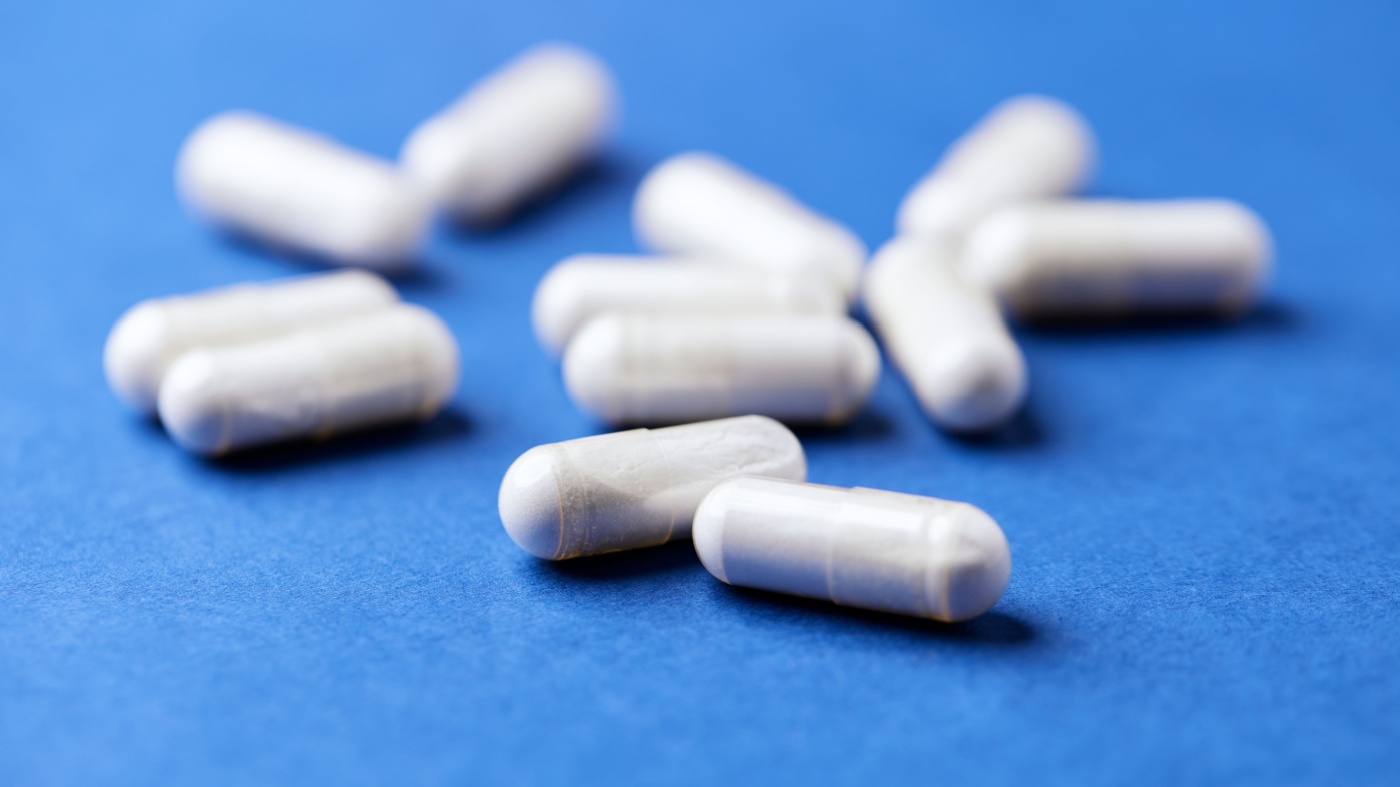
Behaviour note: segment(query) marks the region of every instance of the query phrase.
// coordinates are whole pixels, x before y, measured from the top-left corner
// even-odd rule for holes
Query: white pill
[[[269,244],[342,264],[389,271],[411,267],[432,217],[429,199],[389,163],[341,145],[327,136],[304,130],[249,112],[236,111],[220,114],[200,125],[187,140],[179,154],[176,177],[178,190],[189,208],[231,229]]]
[[[825,279],[728,264],[724,261],[673,257],[654,258],[617,255],[579,255],[565,260],[549,270],[536,289],[532,312],[535,333],[542,346],[557,358],[576,331],[592,318],[608,311],[671,314],[750,314],[779,313],[840,314],[846,309],[843,296]]]
[[[1239,313],[1248,308],[1259,296],[1272,264],[1272,242],[1268,229],[1255,213],[1238,203],[1222,200],[1188,200],[1145,202],[1090,200],[1031,203],[998,212],[977,226],[964,248],[960,267],[966,276],[993,289],[1011,311],[1022,317],[1094,315],[1149,311],[1217,310],[1224,313]]]
[[[991,429],[1014,415],[1024,401],[1028,383],[1025,360],[1005,325],[994,297],[984,288],[968,281],[956,272],[954,255],[942,240],[905,235],[880,248],[867,271],[864,288],[864,300],[890,358],[906,378],[928,417],[945,428],[962,431]]]
[[[756,266],[828,276],[849,299],[853,297],[867,252],[864,245],[850,230],[802,205],[787,192],[712,154],[693,152],[674,156],[655,167],[644,179],[635,198],[633,217],[636,234],[643,245],[660,252],[717,256],[739,260]]]
[[[570,342],[562,364],[567,392],[578,407],[609,424],[668,424],[745,414],[766,415],[787,422],[817,422],[836,426],[848,420],[864,404],[878,377],[880,362],[875,342],[861,325],[843,316],[780,315],[728,317],[682,315],[676,316],[612,313],[591,320]]]
[[[161,380],[170,364],[186,351],[200,347],[227,346],[276,336],[309,326],[383,308],[399,302],[395,290],[379,276],[363,271],[340,271],[259,283],[247,283],[185,295],[143,301],[124,313],[109,333],[104,352],[104,367],[109,386],[120,399],[142,414],[154,414]]]
[[[1089,125],[1072,107],[1052,98],[1031,95],[1014,97],[1001,104],[964,136],[955,142],[935,167],[913,187],[899,208],[896,228],[900,234],[934,235],[958,243],[975,222],[995,209],[1024,200],[1052,197],[1073,193],[1087,184],[1096,162],[1096,143]]]
[[[702,502],[693,521],[694,546],[703,564],[717,578],[729,584],[822,599],[840,604],[954,622],[973,618],[989,609],[1001,597],[1011,573],[1009,546],[998,524],[981,510],[968,504],[865,488],[852,489],[743,476],[718,485]]]
[[[527,200],[561,180],[600,145],[613,125],[617,102],[614,81],[607,67],[587,51],[560,44],[545,44],[530,49],[472,87],[462,98],[415,129],[404,145],[400,158],[403,170],[459,218],[474,222],[496,222]]]
[[[641,429],[537,446],[520,456],[506,472],[499,494],[499,513],[508,534],[521,548],[538,557],[555,560],[656,545],[689,536],[696,506],[715,485],[739,475],[765,475],[800,481],[806,478],[806,459],[797,438],[781,424],[762,416],[746,416],[653,430]]]
[[[194,350],[182,356],[171,367],[160,389],[159,412],[167,431],[183,448],[198,454],[217,455],[241,448],[296,438],[322,438],[371,426],[433,417],[455,392],[459,375],[458,345],[441,319],[420,307],[403,304],[259,342],[221,348]]]

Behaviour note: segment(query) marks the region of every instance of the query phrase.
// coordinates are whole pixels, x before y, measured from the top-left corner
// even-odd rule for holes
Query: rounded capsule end
[[[729,584],[723,561],[723,543],[725,516],[735,483],[743,477],[723,482],[710,491],[703,499],[697,509],[692,524],[691,537],[698,557],[705,568],[718,579]]]
[[[155,414],[161,381],[164,374],[166,349],[169,340],[167,323],[164,312],[158,304],[147,301],[134,306],[119,318],[109,335],[104,348],[104,371],[110,388],[121,400],[133,409],[145,415]]]
[[[990,609],[1000,598],[1008,583],[1011,570],[1011,557],[1008,543],[1002,530],[990,516],[977,507],[967,504],[958,504],[948,526],[937,535],[931,545],[933,559],[938,561],[937,570],[930,573],[931,582],[928,588],[931,616],[946,623],[971,619]]]
[[[969,280],[993,292],[1004,301],[1014,302],[1022,281],[1027,275],[1028,246],[1032,242],[1030,217],[1022,207],[1011,207],[999,211],[978,223],[969,234],[958,264],[959,272]]]
[[[546,273],[537,286],[533,297],[531,310],[532,324],[537,341],[551,357],[557,359],[561,356],[571,337],[578,330],[586,312],[581,297],[581,268],[574,262],[587,259],[581,255],[564,260]]]
[[[605,314],[588,322],[570,341],[563,360],[563,374],[566,390],[577,407],[611,425],[619,425],[627,419],[616,386],[623,375],[619,366],[626,337],[627,326],[623,317],[613,314]]]
[[[996,427],[1014,415],[1023,403],[1027,389],[1027,375],[1024,357],[1011,342],[992,343],[967,343],[937,363],[918,367],[920,374],[911,380],[921,405],[928,416],[946,429],[964,432],[982,431]]]
[[[498,508],[502,523],[509,537],[525,551],[539,558],[553,560],[560,559],[563,539],[563,514],[554,453],[548,444],[531,449],[520,456],[508,469],[502,481],[498,497]]]
[[[162,423],[174,441],[187,451],[207,456],[224,454],[229,448],[228,420],[218,386],[216,363],[212,354],[206,351],[193,351],[182,356],[171,365],[160,387],[159,412]]]

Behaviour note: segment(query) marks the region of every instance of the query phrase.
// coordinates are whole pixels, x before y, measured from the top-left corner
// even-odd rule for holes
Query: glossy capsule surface
[[[990,430],[1013,416],[1024,402],[1028,385],[1026,362],[1004,322],[994,296],[982,286],[966,280],[956,269],[956,256],[944,241],[907,235],[890,242],[877,252],[865,276],[864,300],[889,357],[908,382],[927,416],[942,427],[956,431]]]
[[[611,425],[659,425],[746,414],[768,415],[784,422],[842,424],[858,411],[868,397],[878,376],[880,363],[875,343],[862,326],[846,317],[797,315],[726,317],[607,314],[593,320],[571,341],[563,361],[564,382],[576,406]]]
[[[1029,203],[1000,211],[977,226],[963,250],[959,266],[966,277],[994,291],[1009,310],[1024,318],[1102,316],[1168,311],[1242,313],[1258,299],[1272,267],[1272,240],[1266,224],[1247,207],[1228,200],[1120,201],[1113,199]]]
[[[159,393],[159,414],[173,440],[192,453],[215,456],[243,448],[297,438],[325,439],[333,435],[377,425],[430,418],[442,408],[455,391],[459,376],[459,352],[454,337],[438,317],[420,307],[404,304],[265,340],[223,348],[193,350],[172,364]]]
[[[965,503],[859,487],[851,489],[757,477],[742,477],[719,484],[701,503],[693,522],[693,541],[702,563],[715,577],[729,584],[821,599],[844,605],[954,622],[977,617],[996,603],[1008,583],[1011,569],[1010,549],[1000,526],[982,510]]]
[[[185,295],[156,298],[141,302],[124,313],[111,330],[104,349],[104,368],[110,388],[121,400],[140,413],[154,414],[161,381],[170,364],[186,351],[201,347],[220,347],[268,338],[322,323],[391,306],[399,302],[398,294],[384,279],[366,271],[348,270],[262,282],[238,284]]]
[[[609,312],[734,315],[771,313],[840,314],[846,309],[844,299],[832,285],[822,279],[731,264],[727,261],[694,258],[609,255],[580,255],[564,260],[549,271],[537,287],[532,306],[532,320],[539,343],[552,355],[558,357],[574,334],[593,317]]]
[[[806,460],[798,439],[777,421],[759,416],[745,416],[657,429],[638,429],[537,446],[520,456],[507,471],[499,492],[499,512],[508,535],[523,549],[540,558],[556,560],[655,545],[689,536],[695,508],[712,488],[728,478],[749,474],[805,480]]]

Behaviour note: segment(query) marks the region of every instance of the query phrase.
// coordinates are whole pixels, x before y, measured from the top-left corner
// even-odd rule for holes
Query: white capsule
[[[195,454],[218,455],[237,449],[295,438],[322,438],[371,426],[433,417],[455,392],[459,375],[458,345],[441,319],[420,307],[404,304],[266,340],[224,348],[194,350],[180,357],[170,368],[160,389],[159,412],[165,427],[178,444]]]
[[[805,481],[807,463],[800,443],[786,427],[764,416],[746,416],[652,430],[640,429],[538,446],[521,455],[506,472],[499,493],[499,513],[508,534],[523,549],[539,558],[556,560],[656,545],[689,536],[695,509],[710,490],[723,481],[741,475],[762,475]]]
[[[866,330],[849,318],[836,316],[782,315],[729,317],[640,315],[612,313],[594,319],[575,335],[564,356],[563,371],[567,391],[578,407],[609,424],[669,424],[744,414],[762,414],[788,422],[817,422],[835,426],[848,420],[864,403],[877,380],[880,364],[878,350]]]
[[[1143,202],[1088,200],[1030,203],[999,212],[978,225],[965,245],[960,264],[964,275],[993,289],[1010,310],[1022,317],[1096,315],[1148,311],[1216,311],[1239,314],[1257,299],[1271,267],[1272,243],[1268,229],[1255,213],[1237,203],[1224,200],[1190,200]]]
[[[644,179],[636,194],[633,215],[635,231],[642,244],[660,252],[705,255],[734,259],[761,267],[828,276],[849,299],[853,297],[867,252],[864,245],[850,230],[802,205],[787,192],[744,171],[713,154],[693,152],[674,156],[655,167]]]
[[[723,261],[688,258],[653,258],[617,255],[579,255],[565,260],[549,270],[536,289],[532,312],[534,328],[540,344],[556,358],[577,330],[592,318],[608,311],[667,314],[679,313],[729,315],[776,313],[839,314],[845,311],[844,298],[824,279],[727,264]]]
[[[404,145],[400,158],[404,171],[458,217],[471,222],[496,222],[527,200],[561,180],[600,145],[614,124],[617,100],[613,77],[603,63],[586,51],[559,43],[535,46],[476,84],[459,100],[415,129]]]
[[[259,283],[247,283],[190,294],[143,301],[125,312],[109,333],[104,352],[104,367],[109,386],[118,397],[136,411],[146,414],[154,414],[160,384],[170,364],[186,351],[201,347],[220,347],[272,337],[320,323],[380,309],[398,302],[398,295],[388,283],[376,275],[362,271],[340,271]]]
[[[703,500],[693,520],[694,546],[704,566],[717,578],[729,584],[822,599],[840,604],[954,622],[979,616],[998,601],[1010,577],[1011,563],[1008,544],[998,524],[981,510],[969,504],[858,487],[853,489],[745,476],[721,483]]]
[[[887,244],[876,254],[865,277],[864,300],[891,360],[905,376],[928,417],[945,428],[966,432],[992,428],[1014,415],[1024,401],[1028,383],[1025,360],[1006,327],[993,295],[957,274],[953,254],[942,241],[906,235]]]
[[[178,157],[176,179],[180,195],[191,209],[236,231],[267,243],[341,264],[391,271],[411,266],[431,220],[430,201],[389,163],[351,149],[323,135],[304,130],[249,112],[236,111],[220,114],[200,125],[186,141]]]
[[[900,206],[897,219],[898,233],[938,236],[956,244],[977,221],[998,208],[1024,200],[1052,197],[1073,193],[1087,184],[1096,162],[1096,144],[1089,125],[1072,107],[1052,98],[1030,95],[1007,99],[952,146],[936,166],[913,187]]]

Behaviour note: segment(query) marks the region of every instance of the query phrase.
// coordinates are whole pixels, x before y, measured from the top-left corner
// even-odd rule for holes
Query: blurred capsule
[[[785,191],[712,154],[695,152],[676,155],[655,167],[642,182],[635,197],[633,216],[635,231],[643,245],[662,252],[713,256],[738,260],[760,267],[827,277],[849,298],[853,298],[867,251],[864,245],[850,230],[803,205]]]
[[[597,149],[614,124],[618,94],[611,73],[601,61],[583,49],[561,44],[546,44],[533,47],[475,85],[456,102],[415,129],[403,147],[400,158],[403,170],[454,215],[472,223],[498,222],[523,203],[562,180]]]
[[[370,268],[387,273],[412,266],[431,220],[431,206],[423,194],[387,162],[340,145],[332,139],[249,112],[236,111],[215,116],[196,129],[182,147],[177,164],[177,187],[188,207],[237,232],[268,244],[340,264]]]
[[[1267,226],[1248,208],[1227,200],[1122,201],[1087,200],[1030,203],[1001,211],[976,226],[963,251],[960,268],[967,277],[994,290],[1009,309],[1020,317],[1065,317],[1125,314],[1146,311],[1214,311],[1235,315],[1249,308],[1260,294],[1272,264],[1272,242]]]

